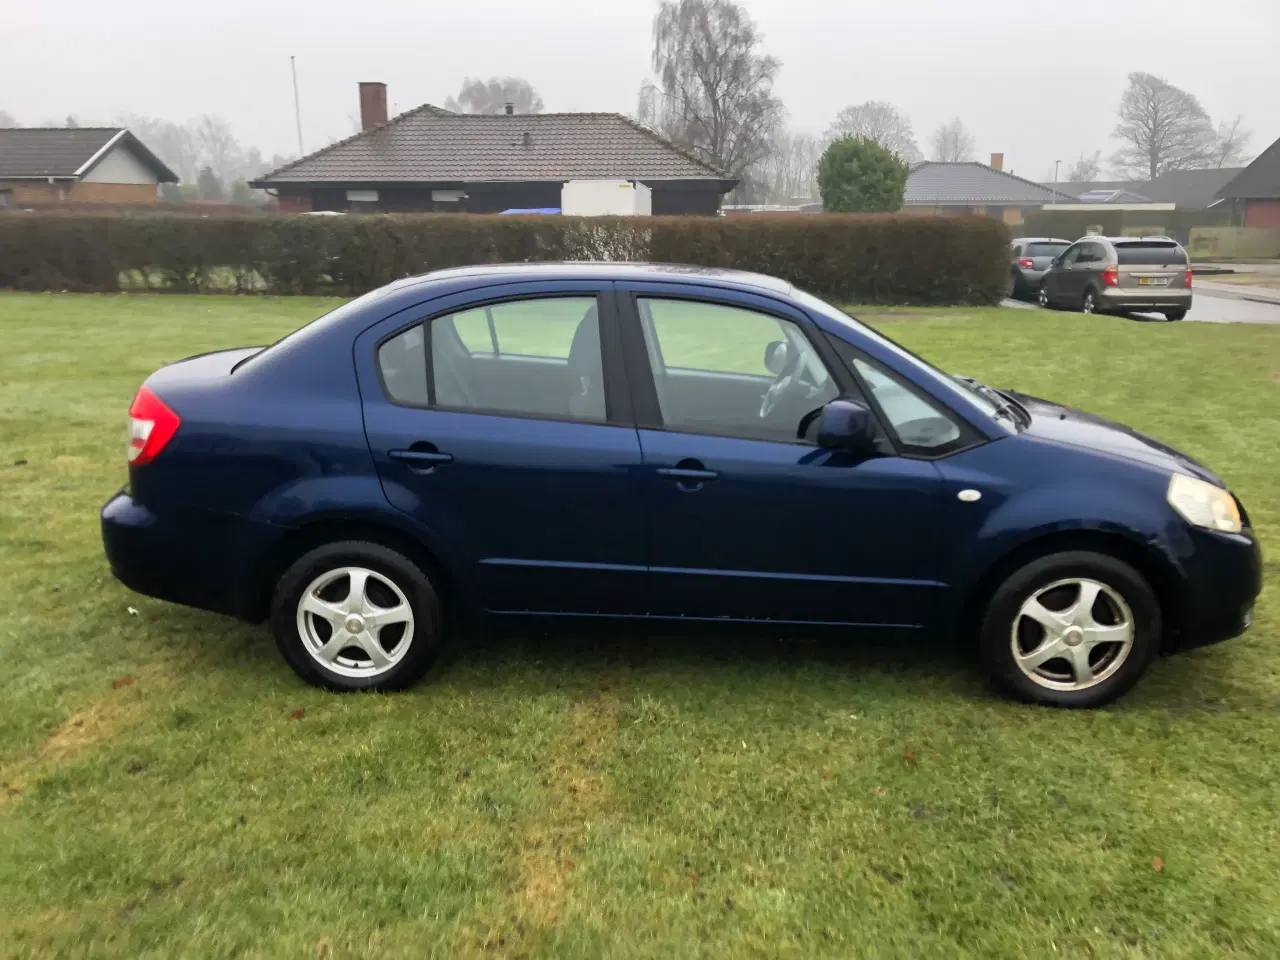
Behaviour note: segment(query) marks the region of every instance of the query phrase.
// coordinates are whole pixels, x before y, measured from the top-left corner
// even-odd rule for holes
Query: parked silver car
[[[1077,241],[1055,260],[1040,281],[1038,299],[1041,306],[1073,308],[1087,313],[1106,312],[1126,314],[1136,312],[1160,312],[1169,320],[1182,320],[1192,306],[1192,271],[1187,253],[1180,244],[1168,237],[1109,237],[1091,236]]]
[[[1071,246],[1071,241],[1054,238],[1016,238],[1011,243],[1011,281],[1008,295],[1015,298],[1035,297],[1045,272],[1053,261]]]

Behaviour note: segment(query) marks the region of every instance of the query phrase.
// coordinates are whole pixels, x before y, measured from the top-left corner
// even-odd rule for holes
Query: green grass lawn
[[[10,602],[0,628],[0,956],[420,957],[785,956],[846,957],[1274,957],[1280,954],[1280,568],[1271,560],[1256,626],[1244,639],[1158,663],[1136,692],[1106,711],[1068,714],[993,700],[962,651],[819,640],[535,634],[474,638],[434,681],[397,696],[335,696],[304,686],[281,661],[264,629],[135,596],[111,579],[99,546],[97,508],[124,481],[124,413],[139,382],[159,364],[201,351],[272,340],[328,307],[312,299],[0,294],[0,586]],[[1271,555],[1280,534],[1280,328],[1137,321],[1025,310],[869,311],[865,315],[893,337],[949,369],[1119,418],[1207,461],[1240,493]]]

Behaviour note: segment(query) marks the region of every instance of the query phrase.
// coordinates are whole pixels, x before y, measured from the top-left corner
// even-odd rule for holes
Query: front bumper
[[[1165,652],[1177,652],[1223,641],[1239,635],[1251,625],[1254,604],[1262,586],[1262,559],[1259,544],[1248,527],[1241,535],[1220,534],[1193,528],[1189,530],[1179,560],[1185,575],[1180,602],[1180,615],[1174,623],[1167,624]]]
[[[1192,291],[1187,289],[1163,290],[1149,288],[1127,289],[1108,287],[1099,291],[1099,304],[1104,310],[1119,311],[1167,310],[1175,309],[1190,310],[1192,305],[1193,297]]]
[[[113,575],[126,586],[139,593],[170,602],[244,618],[251,615],[253,572],[268,546],[281,532],[268,525],[185,507],[169,507],[155,512],[123,491],[112,498],[101,510],[101,525],[104,548]]]

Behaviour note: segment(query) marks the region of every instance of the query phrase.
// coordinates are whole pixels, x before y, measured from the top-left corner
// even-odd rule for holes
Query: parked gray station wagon
[[[1107,312],[1124,314],[1138,312],[1161,312],[1169,320],[1182,320],[1192,306],[1192,273],[1187,253],[1180,244],[1168,237],[1114,238],[1091,236],[1075,242],[1053,262],[1040,281],[1038,300],[1041,306],[1075,309],[1086,313]]]

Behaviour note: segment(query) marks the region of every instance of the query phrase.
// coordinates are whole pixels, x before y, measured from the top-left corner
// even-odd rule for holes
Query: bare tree
[[[827,142],[847,137],[869,139],[891,151],[910,164],[922,158],[909,118],[890,103],[878,101],[868,101],[861,104],[848,106],[840,111],[826,133]]]
[[[1124,174],[1154,179],[1165,172],[1208,166],[1213,162],[1218,138],[1206,112],[1196,97],[1151,74],[1136,72],[1129,74],[1127,87],[1122,97],[1118,113],[1119,122],[1113,134],[1123,145],[1112,158],[1112,164]]]
[[[1096,151],[1092,156],[1087,156],[1082,152],[1078,160],[1067,169],[1065,178],[1067,182],[1087,182],[1097,180],[1101,173],[1101,151]]]
[[[0,128],[15,128],[21,126],[14,115],[0,109]]]
[[[1243,117],[1238,115],[1232,122],[1220,122],[1217,127],[1217,140],[1211,162],[1214,167],[1219,168],[1245,165],[1249,157],[1248,147],[1252,137],[1251,132],[1242,128]]]
[[[760,200],[767,203],[789,204],[798,199],[812,199],[817,197],[817,170],[824,146],[820,139],[809,134],[780,129],[775,134],[767,152],[761,160],[748,171],[747,176]]]
[[[162,119],[131,114],[121,114],[114,119],[116,124],[127,128],[174,171],[184,183],[194,183],[197,179],[202,162],[196,140],[189,126]]]
[[[516,114],[534,114],[542,112],[544,108],[543,100],[529,82],[520,77],[492,78],[488,80],[467,77],[464,81],[457,97],[446,98],[444,108],[459,113],[495,115],[504,113],[506,104],[511,103]]]
[[[976,144],[974,138],[959,118],[954,118],[936,128],[930,139],[933,160],[948,162],[959,162],[972,160]]]
[[[652,62],[658,83],[645,83],[640,96],[639,118],[707,163],[733,177],[743,177],[765,157],[785,118],[784,108],[772,89],[781,62],[759,51],[763,39],[743,7],[732,0],[663,0],[653,22],[654,44]]]

